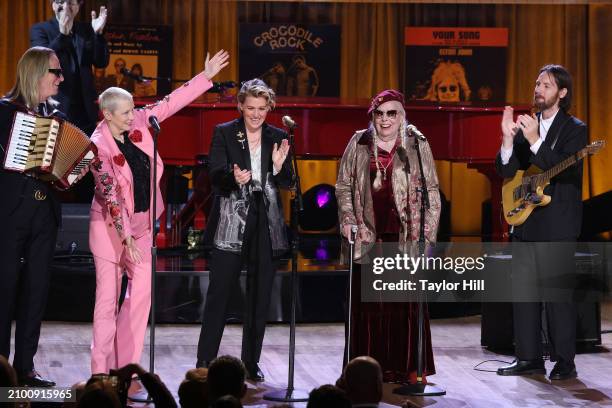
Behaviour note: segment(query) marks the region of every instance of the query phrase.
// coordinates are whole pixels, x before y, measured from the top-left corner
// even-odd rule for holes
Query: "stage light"
[[[312,187],[303,194],[303,204],[304,210],[300,216],[300,226],[303,232],[320,233],[324,233],[335,232],[337,221],[337,213],[338,209],[335,194],[335,188],[328,184],[319,184]]]

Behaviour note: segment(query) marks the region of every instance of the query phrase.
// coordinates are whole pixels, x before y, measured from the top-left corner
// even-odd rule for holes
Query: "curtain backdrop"
[[[219,80],[238,80],[238,32],[240,22],[293,22],[341,25],[341,96],[367,98],[385,88],[403,89],[404,55],[403,32],[404,26],[491,26],[508,27],[510,36],[507,64],[507,100],[516,103],[530,103],[538,68],[547,63],[560,63],[569,69],[574,79],[575,91],[572,113],[588,124],[590,140],[603,139],[612,143],[612,116],[608,112],[612,102],[612,95],[602,83],[612,71],[612,4],[572,5],[476,4],[427,4],[347,2],[261,2],[197,0],[84,0],[79,18],[85,22],[90,12],[104,3],[109,9],[109,23],[164,24],[173,26],[173,75],[178,78],[189,78],[203,69],[206,52],[224,48],[231,53],[231,65],[219,75]],[[0,92],[4,93],[13,85],[16,61],[29,45],[28,30],[33,23],[52,17],[50,0],[0,0]],[[452,228],[454,234],[478,234],[480,230],[480,205],[490,194],[487,180],[480,174],[462,164],[439,162],[438,166],[443,192],[452,202]],[[608,177],[612,160],[612,147],[608,146],[599,155],[589,158],[585,173],[584,198],[612,190],[612,178]]]

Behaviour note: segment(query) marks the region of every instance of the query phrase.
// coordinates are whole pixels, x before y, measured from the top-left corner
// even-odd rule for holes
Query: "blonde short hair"
[[[133,98],[131,94],[123,88],[115,87],[109,87],[99,95],[98,100],[100,110],[107,110],[111,112],[115,111],[117,107],[117,101],[121,99],[122,100],[127,100],[133,103]]]
[[[276,93],[262,80],[258,78],[246,81],[243,83],[237,96],[238,100],[241,104],[245,102],[247,96],[257,97],[262,97],[266,99],[267,104],[270,108],[274,110],[275,104]]]
[[[56,54],[52,49],[44,47],[37,46],[30,48],[24,52],[17,65],[17,71],[14,85],[6,96],[11,101],[16,101],[24,103],[28,108],[33,109],[37,107],[39,103],[39,85],[40,79],[46,75],[50,66],[49,61],[51,56]],[[59,103],[49,96],[47,103],[53,107],[57,106]]]

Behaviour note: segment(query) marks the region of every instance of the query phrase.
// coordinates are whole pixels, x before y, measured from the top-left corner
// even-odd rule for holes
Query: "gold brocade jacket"
[[[372,186],[370,174],[370,158],[372,150],[372,136],[368,130],[360,130],[353,135],[346,148],[341,160],[336,186],[336,194],[339,211],[339,221],[341,230],[346,225],[356,225],[358,229],[355,245],[354,260],[359,263],[367,262],[366,256],[376,239],[375,219],[371,192]],[[421,182],[417,154],[414,148],[414,135],[407,138],[407,151],[410,173],[407,174],[404,164],[396,152],[394,156],[391,175],[395,205],[400,218],[399,251],[413,253],[419,238],[420,228]],[[430,208],[425,211],[425,237],[427,243],[435,243],[439,222],[441,206],[438,179],[435,164],[429,144],[426,140],[418,140],[419,147],[422,159],[427,189],[429,193]],[[343,259],[347,261],[346,240],[343,240]]]

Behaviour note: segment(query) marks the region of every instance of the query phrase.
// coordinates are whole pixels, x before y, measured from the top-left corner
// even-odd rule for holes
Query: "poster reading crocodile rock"
[[[257,23],[257,24],[240,24],[240,57],[239,76],[241,82],[254,78],[261,78],[279,95],[306,97],[321,96],[339,96],[340,62],[340,25],[318,25]]]
[[[405,27],[406,62],[405,77],[405,92],[408,100],[450,103],[471,102],[480,104],[490,102],[505,102],[506,62],[506,50],[508,43],[508,28],[450,27]]]

